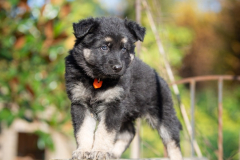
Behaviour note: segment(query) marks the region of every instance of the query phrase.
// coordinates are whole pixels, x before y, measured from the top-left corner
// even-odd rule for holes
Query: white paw
[[[72,156],[72,160],[73,160],[88,159],[90,154],[90,152],[89,151],[85,151],[78,149],[74,151],[73,150]]]
[[[96,151],[92,151],[90,154],[89,159],[98,160],[109,160],[111,158],[112,154],[109,152]]]

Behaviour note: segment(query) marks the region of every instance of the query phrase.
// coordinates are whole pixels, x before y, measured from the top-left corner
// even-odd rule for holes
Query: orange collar
[[[95,78],[93,84],[94,88],[96,89],[101,88],[103,81],[100,81],[100,79]]]

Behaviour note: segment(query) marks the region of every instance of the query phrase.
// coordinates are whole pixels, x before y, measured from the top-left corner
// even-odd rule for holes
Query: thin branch
[[[144,141],[142,141],[143,145],[144,145],[148,148],[155,154],[159,157],[161,157],[161,154],[158,152],[160,151],[158,151],[148,143]]]
[[[175,81],[174,76],[169,63],[167,59],[165,51],[162,43],[160,38],[155,24],[153,19],[152,14],[146,0],[142,0],[143,6],[145,7],[147,14],[148,19],[152,30],[155,36],[155,37],[157,44],[159,52],[162,56],[164,61],[165,67],[167,71],[167,73],[172,84]],[[184,121],[186,125],[189,136],[192,137],[192,133],[191,135],[192,128],[189,121],[185,107],[181,102],[180,97],[178,86],[175,84],[173,84],[173,90],[176,95],[178,98],[180,108]],[[194,148],[198,156],[198,157],[202,157],[202,154],[200,149],[196,141],[196,140],[193,141],[194,147]]]

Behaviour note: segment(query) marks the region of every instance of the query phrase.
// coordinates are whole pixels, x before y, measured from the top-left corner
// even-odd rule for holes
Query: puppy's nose
[[[115,72],[118,72],[122,70],[122,65],[115,65],[112,67]]]

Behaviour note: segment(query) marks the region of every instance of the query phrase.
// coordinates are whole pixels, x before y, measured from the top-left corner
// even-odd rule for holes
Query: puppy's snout
[[[122,65],[118,64],[119,65],[115,65],[111,68],[116,72],[120,72],[122,69]]]

